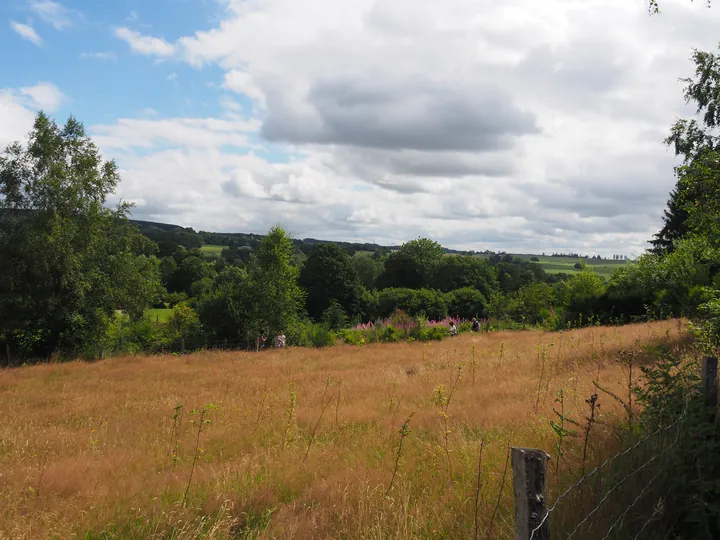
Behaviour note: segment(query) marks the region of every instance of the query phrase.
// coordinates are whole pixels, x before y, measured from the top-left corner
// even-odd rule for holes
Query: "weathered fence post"
[[[550,540],[544,492],[544,487],[546,475],[546,463],[550,456],[542,450],[512,447],[512,460],[513,480],[515,504],[516,540],[530,540],[531,536],[535,540]]]
[[[185,352],[185,342],[184,338],[181,338],[180,349],[181,354],[184,354]]]
[[[223,350],[227,350],[228,340],[228,338],[224,338],[223,349]]]
[[[10,366],[12,362],[10,346],[9,343],[6,343],[6,350],[7,366]]]
[[[702,386],[705,405],[708,407],[717,408],[718,402],[718,358],[706,356],[702,358],[701,374],[702,378]]]
[[[103,345],[101,344],[98,349],[98,354],[97,361],[102,360],[103,356]]]

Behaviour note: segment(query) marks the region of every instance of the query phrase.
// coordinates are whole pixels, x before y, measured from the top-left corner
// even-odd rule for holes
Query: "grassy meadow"
[[[200,248],[200,250],[206,258],[207,257],[217,258],[220,257],[222,252],[227,246],[219,245],[212,245],[208,244],[204,245]]]
[[[431,344],[409,343],[272,351],[262,353],[208,352],[184,356],[122,357],[91,363],[48,364],[0,371],[0,406],[4,419],[0,427],[0,538],[287,538],[468,538],[478,527],[479,537],[514,538],[512,474],[505,472],[509,445],[543,448],[554,456],[555,437],[549,425],[557,392],[563,388],[565,412],[580,423],[587,412],[586,400],[593,392],[593,380],[622,395],[627,375],[618,361],[621,350],[639,350],[648,343],[682,347],[687,337],[681,321],[667,321],[614,328],[596,327],[557,333],[536,331],[469,334]],[[623,413],[612,399],[600,395],[600,417],[591,437],[587,460],[591,465],[615,449],[613,422]],[[570,439],[559,464],[561,477],[576,474],[582,464],[579,439]],[[553,464],[548,482],[550,499],[557,493]],[[478,489],[478,465],[483,445]]]
[[[567,257],[555,257],[539,255],[524,255],[512,254],[513,257],[529,261],[533,256],[540,260],[536,261],[546,272],[555,274],[560,273],[574,274],[574,265],[579,262],[579,258]],[[604,278],[609,278],[615,270],[625,265],[630,263],[630,261],[606,259],[597,259],[583,258],[583,262]],[[487,257],[485,254],[481,257]]]
[[[172,314],[172,309],[157,308],[146,310],[146,315],[150,321],[160,323],[162,324],[167,322]]]

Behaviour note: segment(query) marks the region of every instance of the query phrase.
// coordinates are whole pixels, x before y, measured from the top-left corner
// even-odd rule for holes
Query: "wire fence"
[[[626,448],[609,457],[589,472],[583,474],[557,495],[553,503],[546,510],[544,486],[546,475],[546,461],[551,458],[544,451],[533,449],[513,448],[513,470],[515,490],[516,540],[546,540],[550,538],[579,539],[595,539],[660,538],[657,527],[650,527],[668,513],[668,499],[676,488],[673,478],[678,464],[678,446],[688,434],[690,413],[701,400],[710,417],[714,419],[717,406],[717,357],[704,357],[702,365],[702,382],[700,388],[688,386],[685,390],[684,401],[676,410],[676,418],[656,427],[633,443],[626,443]],[[662,530],[669,535],[673,530]]]

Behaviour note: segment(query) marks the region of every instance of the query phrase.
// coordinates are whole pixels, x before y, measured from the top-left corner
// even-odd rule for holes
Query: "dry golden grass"
[[[549,425],[556,391],[565,388],[567,408],[578,421],[586,414],[585,399],[594,392],[592,382],[597,376],[604,386],[622,393],[624,374],[617,362],[619,349],[635,349],[652,341],[677,346],[686,338],[681,322],[673,321],[612,328],[591,328],[561,333],[525,332],[466,335],[434,344],[381,344],[357,348],[343,346],[321,350],[297,349],[263,353],[212,352],[181,356],[115,358],[92,364],[77,362],[0,371],[0,510],[0,538],[102,538],[195,537],[360,538],[473,537],[478,453],[484,440],[478,535],[484,538],[500,492],[508,445],[542,448],[551,453],[555,440]],[[609,424],[594,427],[590,459],[593,463],[613,445],[611,423],[619,411],[614,400],[601,396],[601,419]],[[491,536],[513,538],[512,479],[508,473]],[[184,509],[180,505],[191,469],[197,436],[197,417],[189,412],[211,402],[216,405],[200,437],[200,455]],[[400,426],[411,413],[410,434],[406,437],[393,489],[386,495],[396,458]],[[177,463],[173,464],[173,411],[182,404]],[[580,465],[576,442],[560,469],[566,473]],[[451,392],[462,362],[460,377],[443,418],[439,396]],[[291,388],[297,398],[288,422]],[[318,425],[309,453],[307,444]]]

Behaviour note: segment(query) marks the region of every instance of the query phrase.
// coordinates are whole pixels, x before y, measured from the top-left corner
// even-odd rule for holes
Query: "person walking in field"
[[[451,322],[450,329],[450,335],[451,337],[455,337],[457,334],[457,330],[456,326],[454,322]]]
[[[282,332],[277,336],[276,343],[278,348],[283,348],[284,350],[286,343],[286,338],[284,332]]]
[[[472,321],[472,331],[474,332],[478,332],[480,329],[480,325],[479,321],[475,318],[473,318]]]

